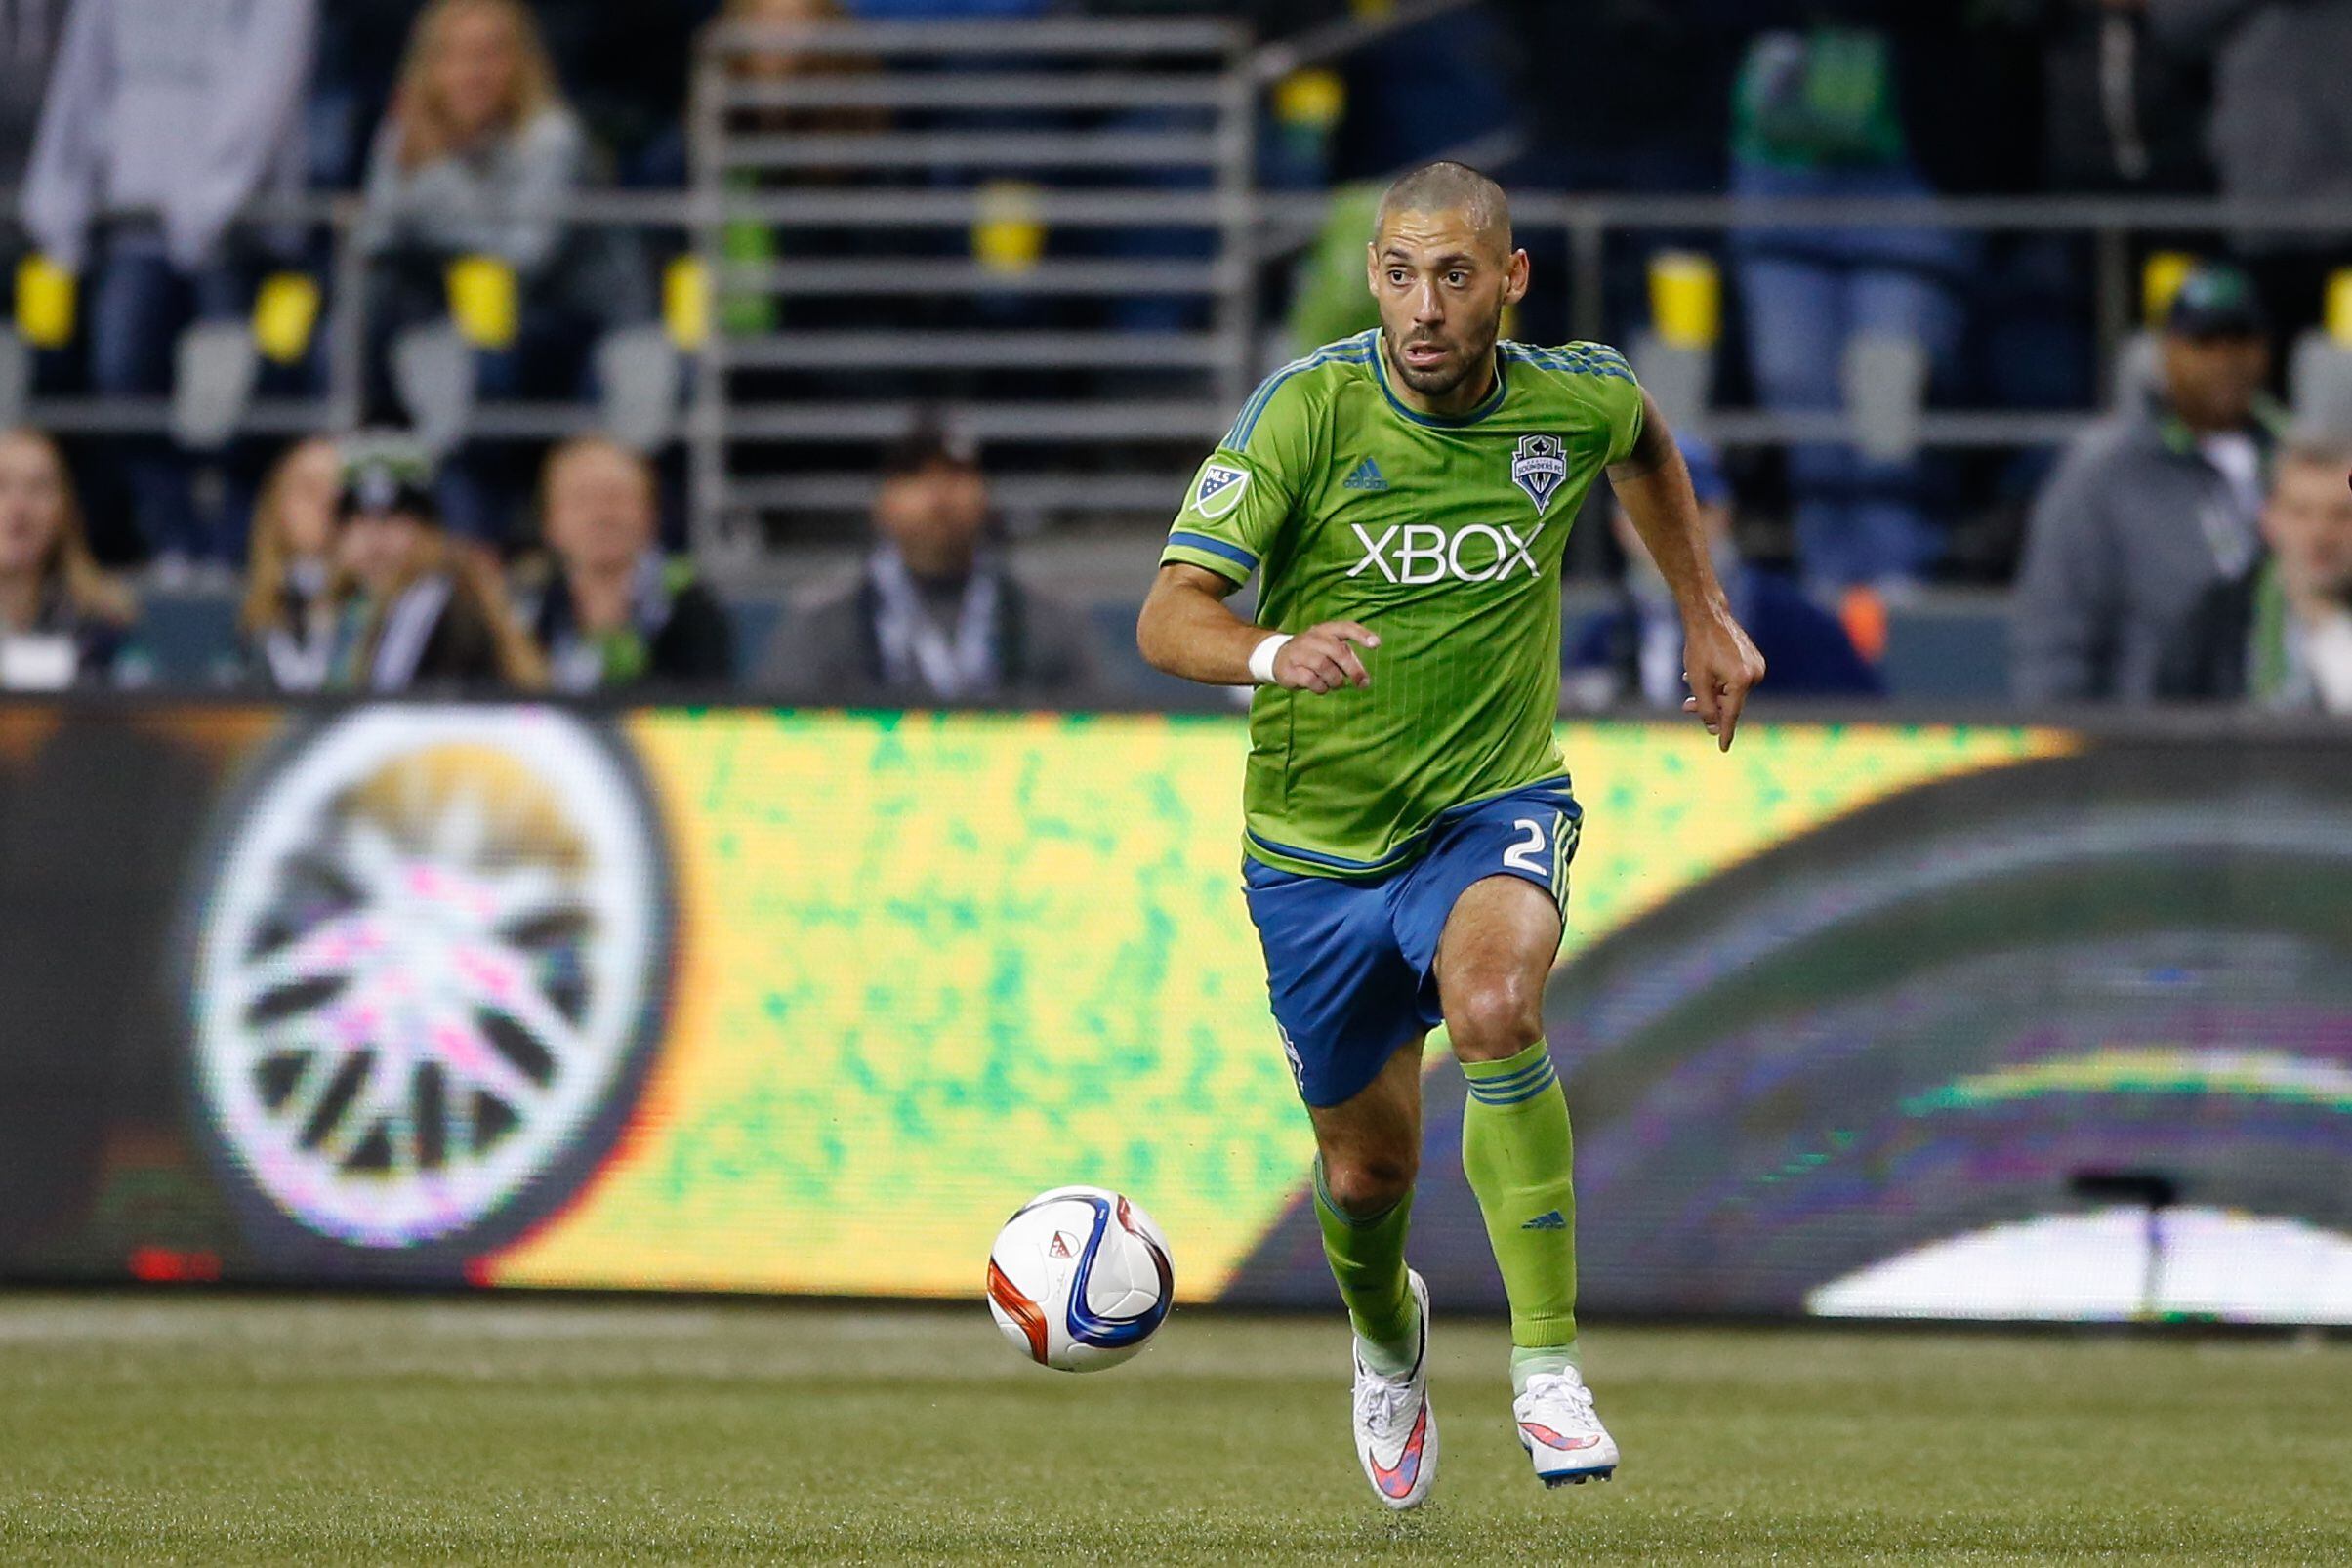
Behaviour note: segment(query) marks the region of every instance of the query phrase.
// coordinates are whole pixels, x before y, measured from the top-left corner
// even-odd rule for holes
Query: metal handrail
[[[1479,0],[1405,0],[1382,16],[1344,18],[1307,30],[1288,39],[1263,44],[1251,60],[1251,74],[1259,84],[1269,84],[1301,69],[1322,65],[1393,34],[1448,15],[1471,10]]]
[[[720,161],[729,169],[928,169],[975,162],[1038,168],[1096,169],[1153,165],[1206,166],[1217,161],[1225,150],[1217,136],[1195,132],[1034,132],[971,131],[748,135],[733,139]]]
[[[1015,22],[970,21],[781,22],[737,21],[718,22],[704,34],[704,49],[721,56],[778,50],[844,56],[933,55],[1194,54],[1230,53],[1249,46],[1251,31],[1241,23],[1212,19],[1058,19]]]
[[[1927,198],[1754,198],[1731,196],[1652,196],[1536,191],[1512,193],[1513,215],[1522,228],[1587,225],[1621,230],[1928,227],[1995,232],[2089,233],[2118,228],[2139,233],[2352,234],[2352,201],[2337,199],[2290,202],[2190,196],[1961,196]],[[768,218],[773,198],[750,192],[582,190],[553,200],[518,204],[512,217],[554,219],[580,226],[681,227],[715,219]],[[1074,214],[1142,224],[1176,210],[1192,217],[1225,205],[1231,198],[1157,190],[1065,192],[1038,192],[1048,222],[1065,194]],[[358,219],[364,198],[353,192],[257,197],[239,214],[239,222],[345,227]],[[1246,197],[1252,222],[1265,227],[1315,227],[1321,223],[1331,197],[1317,193],[1255,192]],[[866,197],[815,189],[796,195],[795,209],[833,218],[855,214]],[[0,226],[19,227],[19,190],[0,186]],[[935,192],[966,218],[977,212],[977,194]]]
[[[837,75],[770,81],[735,81],[724,86],[722,103],[729,108],[763,109],[904,108],[1030,111],[1044,103],[1066,108],[1217,107],[1228,91],[1221,76],[1209,73],[975,73],[908,77]]]
[[[1219,297],[1245,285],[1251,269],[1319,229],[1328,197],[1239,191],[1040,190],[1027,199],[1023,216],[1057,227],[1221,227],[1251,240],[1219,261],[1042,259],[1028,271],[997,271],[966,259],[727,261],[715,247],[726,224],[961,226],[989,216],[986,197],[967,190],[747,192],[711,186],[683,192],[580,191],[516,216],[557,217],[571,225],[674,231],[699,240],[717,289],[897,297],[958,292],[1072,297]],[[2103,345],[2111,351],[2137,319],[2137,286],[2128,267],[2133,239],[2150,234],[2352,234],[2352,202],[2287,203],[2186,197],[1989,197],[1807,200],[1528,192],[1513,198],[1522,236],[1564,239],[1576,335],[1604,337],[1602,271],[1611,241],[1657,232],[1758,233],[1796,227],[1906,227],[2086,236],[2097,243],[2096,307]],[[768,351],[755,338],[715,343],[713,362],[791,368],[816,347],[849,367],[1040,368],[1077,362],[1121,369],[1199,369],[1234,356],[1246,377],[1254,345],[1227,331],[1184,334],[1009,333],[923,336],[920,348],[887,348],[848,332],[812,337],[796,331]],[[1224,398],[1138,398],[970,407],[966,426],[979,439],[1182,442],[1213,440],[1231,414]],[[790,444],[887,439],[920,405],[899,399],[838,409],[766,403],[726,410],[708,397],[710,377],[681,434],[703,444],[755,439]],[[260,399],[246,413],[245,432],[279,436],[352,426],[359,413],[361,325],[354,310],[328,317],[330,392],[324,401]],[[2094,411],[1931,410],[1919,422],[1923,442],[1939,448],[2008,448],[2063,441],[2082,430]],[[308,224],[330,231],[336,297],[356,300],[367,260],[353,239],[364,203],[348,192],[257,200],[240,222]],[[162,433],[172,428],[167,400],[36,397],[24,410],[33,421],[67,433]],[[1844,412],[1720,409],[1707,415],[1710,433],[1732,446],[1843,441],[1853,435]],[[478,406],[471,428],[484,438],[541,440],[593,429],[598,411],[583,404],[496,402]],[[1019,494],[1113,507],[1160,488],[1139,474],[1131,487],[1093,478],[1023,477]],[[788,495],[846,497],[855,488],[842,475],[769,480],[746,475],[736,499],[755,506]],[[15,191],[0,191],[0,226],[15,222]]]

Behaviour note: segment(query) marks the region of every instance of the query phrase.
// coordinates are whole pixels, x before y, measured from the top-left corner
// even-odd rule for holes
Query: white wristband
[[[1282,647],[1294,639],[1291,635],[1277,633],[1262,640],[1256,645],[1249,659],[1249,671],[1255,682],[1262,685],[1275,683],[1274,662]]]

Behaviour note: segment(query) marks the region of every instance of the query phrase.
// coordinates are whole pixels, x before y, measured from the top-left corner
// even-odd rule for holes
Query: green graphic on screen
[[[1134,1193],[1170,1232],[1182,1297],[1215,1296],[1300,1187],[1311,1147],[1267,1013],[1261,964],[1239,892],[1240,776],[1247,736],[1239,720],[672,711],[622,722],[651,782],[673,845],[680,902],[670,1034],[630,1125],[602,1169],[561,1213],[476,1269],[491,1284],[962,1295],[977,1289],[977,1265],[1003,1217],[1035,1190],[1074,1181]],[[1578,724],[1560,737],[1588,813],[1563,958],[1710,874],[1852,808],[1918,784],[2068,750],[2066,737],[2017,728],[1809,725],[1750,729],[1727,759],[1694,726]]]

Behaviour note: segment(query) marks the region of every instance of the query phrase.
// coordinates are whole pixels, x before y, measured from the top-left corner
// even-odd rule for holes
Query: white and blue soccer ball
[[[1169,1314],[1175,1283],[1168,1245],[1160,1229],[1141,1209],[1121,1194],[1092,1186],[1067,1186],[1045,1192],[1020,1208],[1000,1231],[990,1254],[987,1290],[990,1312],[1012,1346],[1039,1364],[1063,1371],[1091,1372],[1116,1365],[1138,1353]]]

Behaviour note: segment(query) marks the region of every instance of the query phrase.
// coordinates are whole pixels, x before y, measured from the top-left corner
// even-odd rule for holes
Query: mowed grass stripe
[[[958,1561],[1250,1562],[2331,1561],[2352,1559],[2352,1501],[2339,1454],[2352,1389],[2352,1346],[2293,1343],[1602,1327],[1589,1335],[1588,1363],[1628,1464],[1611,1486],[1548,1495],[1534,1484],[1509,1432],[1501,1325],[1439,1317],[1432,1375],[1445,1444],[1437,1503],[1417,1516],[1390,1517],[1370,1500],[1346,1440],[1345,1332],[1335,1322],[1180,1315],[1136,1364],[1084,1379],[1028,1368],[1004,1346],[976,1300],[967,1312],[497,1300],[451,1302],[0,1295],[0,1561],[382,1562]]]

